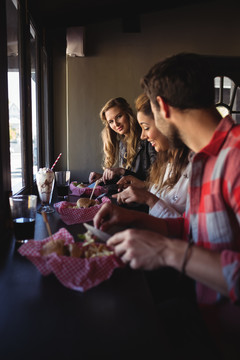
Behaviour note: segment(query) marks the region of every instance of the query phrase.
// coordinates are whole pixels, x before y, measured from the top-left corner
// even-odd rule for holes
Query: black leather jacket
[[[140,179],[141,180],[146,180],[150,166],[155,160],[156,156],[156,152],[153,146],[146,140],[139,140],[138,149],[136,156],[131,167],[131,168],[125,170],[125,175],[132,175]],[[120,141],[119,146],[119,167],[125,167],[124,164],[124,160],[125,148],[124,143]]]

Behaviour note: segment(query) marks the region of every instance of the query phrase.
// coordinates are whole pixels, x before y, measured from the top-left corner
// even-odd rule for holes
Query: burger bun
[[[77,200],[77,204],[76,204],[78,208],[88,208],[90,207],[98,204],[99,203],[95,200],[87,198],[81,198]]]

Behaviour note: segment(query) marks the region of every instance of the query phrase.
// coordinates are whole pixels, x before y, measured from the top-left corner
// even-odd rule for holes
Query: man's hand
[[[168,242],[171,240],[157,233],[152,232],[143,230],[129,229],[124,231],[117,233],[110,238],[107,242],[108,246],[114,247],[114,251],[116,255],[120,257],[123,262],[130,265],[134,269],[140,269],[151,270],[156,269],[162,266],[167,266],[166,261],[168,250]]]
[[[111,227],[115,225],[126,225],[126,228],[133,221],[137,220],[136,219],[135,213],[138,215],[138,213],[120,207],[116,205],[108,203],[105,203],[99,210],[93,220],[95,228],[96,227],[103,231],[106,231]],[[134,215],[131,214],[133,213]]]

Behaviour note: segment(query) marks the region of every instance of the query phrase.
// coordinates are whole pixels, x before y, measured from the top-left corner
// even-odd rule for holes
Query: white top
[[[149,214],[156,217],[163,218],[174,218],[182,216],[185,210],[188,186],[191,169],[191,163],[190,161],[178,181],[172,189],[168,191],[163,191],[160,195],[157,191],[155,186],[151,186],[150,192],[154,194],[160,198],[153,207],[149,210]],[[170,163],[166,170],[164,178],[164,182],[166,180],[169,174],[170,168]]]

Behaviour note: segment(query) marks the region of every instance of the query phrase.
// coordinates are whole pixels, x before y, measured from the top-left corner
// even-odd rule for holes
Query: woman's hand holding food
[[[117,183],[119,186],[119,191],[121,191],[129,186],[133,186],[139,188],[146,188],[146,182],[139,179],[134,176],[130,175],[125,175],[127,176],[123,176]]]
[[[90,184],[96,181],[102,177],[102,174],[95,172],[91,172],[89,176],[89,182]]]
[[[103,174],[102,177],[103,182],[106,183],[106,181],[112,180],[113,178],[117,176],[121,176],[124,175],[125,171],[125,169],[123,168],[108,168],[106,169],[105,169]]]
[[[137,202],[135,203],[143,204],[147,204],[151,209],[158,200],[158,197],[146,190],[141,188],[136,188],[132,186],[129,186],[129,187],[122,191],[122,192],[112,195],[112,197],[117,199],[118,204]]]

